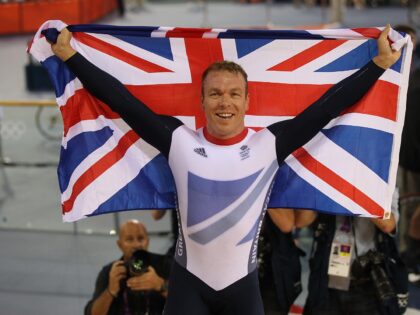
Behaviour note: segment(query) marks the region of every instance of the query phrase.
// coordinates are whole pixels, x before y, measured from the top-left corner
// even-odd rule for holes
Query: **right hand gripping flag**
[[[274,122],[294,117],[322,95],[328,88],[356,71],[377,54],[376,40],[382,28],[299,31],[281,31],[173,28],[169,27],[124,27],[101,25],[73,25],[68,28],[73,32],[72,46],[90,61],[118,79],[136,96],[157,113],[176,116],[193,129],[203,126],[204,118],[200,109],[201,74],[210,63],[225,59],[239,63],[249,75],[250,107],[245,120],[247,126],[254,128],[264,127]],[[398,50],[406,43],[400,60],[383,74],[376,84],[360,101],[331,122],[312,140],[289,156],[279,169],[270,199],[269,207],[278,207],[311,209],[337,214],[351,214],[372,217],[389,213],[395,184],[399,149],[403,123],[412,47],[408,38],[392,30],[390,39]],[[149,209],[167,209],[176,207],[175,187],[166,159],[131,130],[119,116],[87,92],[79,81],[53,53],[41,31],[54,28],[60,30],[67,25],[59,21],[46,21],[36,34],[28,50],[48,71],[54,85],[57,99],[64,120],[64,131],[58,172],[64,221],[73,221],[89,216],[124,210]]]

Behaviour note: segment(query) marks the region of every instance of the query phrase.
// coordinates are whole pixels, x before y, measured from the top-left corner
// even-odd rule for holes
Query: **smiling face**
[[[208,73],[203,81],[202,96],[202,107],[205,113],[207,130],[212,136],[221,139],[226,139],[231,138],[241,133],[244,128],[244,118],[249,105],[249,100],[246,81],[243,75],[239,72],[224,70],[213,70]]]

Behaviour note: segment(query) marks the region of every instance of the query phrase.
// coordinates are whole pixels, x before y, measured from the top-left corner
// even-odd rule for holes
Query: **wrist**
[[[71,58],[72,56],[76,54],[76,51],[73,49],[69,49],[62,53],[62,56],[61,54],[60,59],[64,62]]]
[[[108,287],[106,290],[109,295],[114,299],[117,298],[117,293],[113,293]]]
[[[386,70],[387,69],[391,67],[393,63],[389,59],[389,58],[377,56],[376,55],[373,59],[373,62],[379,67]]]
[[[69,47],[55,47],[55,49],[53,49],[53,51],[58,58],[64,62],[71,58],[75,53],[76,55],[76,50],[74,50],[71,46]]]
[[[159,290],[160,293],[166,292],[168,289],[168,281],[164,279],[162,279],[162,283]]]

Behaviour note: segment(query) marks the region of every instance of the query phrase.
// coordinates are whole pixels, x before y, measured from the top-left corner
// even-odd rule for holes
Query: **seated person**
[[[167,292],[167,281],[171,263],[166,256],[147,252],[149,241],[147,231],[143,224],[135,220],[129,220],[121,225],[117,242],[116,242],[123,255],[120,259],[110,263],[103,267],[98,276],[96,281],[95,290],[92,298],[87,304],[85,308],[85,315],[112,315],[127,314],[136,315],[146,314],[153,315],[162,314]],[[143,272],[138,268],[133,271],[131,266],[134,264],[132,259],[133,253],[141,255],[140,265],[145,268]]]

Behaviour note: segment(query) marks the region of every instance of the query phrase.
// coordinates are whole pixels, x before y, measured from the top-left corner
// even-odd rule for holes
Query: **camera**
[[[383,267],[383,264],[385,260],[385,256],[381,253],[377,251],[369,250],[366,254],[359,257],[353,262],[351,272],[352,276],[357,279],[369,278],[372,282],[375,288],[376,294],[379,300],[383,305],[387,304],[390,300],[395,298],[396,294]]]
[[[139,276],[147,272],[150,265],[150,256],[148,252],[144,250],[136,250],[132,255],[130,259],[127,261],[125,265],[127,270],[128,276],[128,277]]]
[[[137,315],[153,314],[150,311],[150,291],[140,291],[129,289],[127,291],[127,299],[130,311],[130,314]],[[125,264],[127,271],[127,276],[128,278],[142,275],[148,271],[150,264],[150,255],[147,251],[143,250],[136,250]]]

